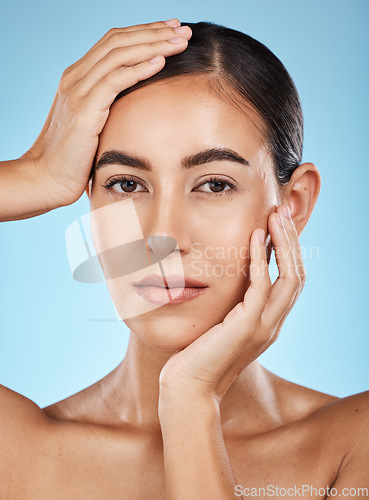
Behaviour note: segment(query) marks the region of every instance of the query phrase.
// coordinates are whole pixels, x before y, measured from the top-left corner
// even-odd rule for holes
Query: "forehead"
[[[241,153],[251,156],[265,146],[262,121],[258,114],[229,87],[221,86],[207,75],[182,75],[151,83],[134,91],[120,99],[111,106],[109,117],[100,136],[98,155],[107,150],[120,149],[131,151],[139,151],[147,156],[158,155],[158,159],[164,150],[169,154],[175,151],[179,154],[207,147],[230,147]]]

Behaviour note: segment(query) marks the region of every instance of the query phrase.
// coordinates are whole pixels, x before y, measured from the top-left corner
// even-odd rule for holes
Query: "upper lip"
[[[164,288],[169,286],[171,288],[179,287],[183,287],[183,283],[186,288],[204,288],[208,286],[201,282],[189,277],[185,277],[178,275],[164,276],[155,274],[145,277],[138,281],[132,283],[133,285],[142,286],[156,286]]]

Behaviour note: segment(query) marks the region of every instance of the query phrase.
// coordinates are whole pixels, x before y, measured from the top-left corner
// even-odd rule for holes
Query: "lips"
[[[137,282],[131,283],[135,286],[154,286],[164,288],[207,288],[208,286],[195,279],[178,275],[163,276],[156,274],[145,277]]]
[[[136,289],[138,295],[147,301],[158,305],[171,304],[179,304],[195,298],[203,293],[207,290],[208,286],[195,279],[177,275],[164,276],[158,275],[154,275],[148,276],[132,284]]]

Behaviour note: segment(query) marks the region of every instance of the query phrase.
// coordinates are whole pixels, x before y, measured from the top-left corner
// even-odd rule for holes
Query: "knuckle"
[[[86,117],[88,113],[88,102],[86,98],[84,97],[85,98],[80,98],[78,101],[78,105],[76,105],[76,110],[73,115],[77,128],[83,128],[86,124]]]
[[[62,79],[62,80],[67,78],[71,71],[72,66],[67,67],[64,71],[63,71],[61,79]]]
[[[141,25],[145,27],[145,28],[149,28],[153,30],[157,29],[157,24],[159,23],[155,22],[153,23],[148,23]]]
[[[72,114],[76,114],[78,115],[77,111],[80,111],[82,107],[82,99],[80,98],[75,94],[72,94],[68,96],[68,108],[71,113],[72,111]]]
[[[270,340],[270,344],[268,345],[272,345],[278,338],[280,333],[280,329],[276,329],[271,333]]]
[[[130,81],[132,86],[140,81],[140,72],[138,67],[136,66],[131,66],[130,65],[129,70],[131,74]]]
[[[75,82],[78,78],[78,68],[79,60],[66,68],[63,72],[60,79],[59,85],[60,89],[64,91],[74,86]]]
[[[298,288],[300,285],[301,284],[300,277],[298,274],[295,274],[293,277],[293,283],[295,288]]]
[[[71,67],[67,67],[63,72],[59,83],[59,87],[62,92],[66,91],[69,87],[71,78]]]
[[[109,38],[109,42],[113,45],[115,45],[120,41],[122,37],[122,33],[121,32],[117,30],[112,33]]]
[[[78,102],[84,95],[82,88],[84,82],[81,80],[73,85],[72,90],[70,93],[71,98],[73,102]]]
[[[122,48],[118,47],[114,47],[106,54],[105,58],[105,62],[106,60],[109,64],[111,62],[121,55],[122,51]]]
[[[59,91],[61,95],[65,95],[69,86],[67,82],[67,78],[66,77],[62,77],[59,84]]]
[[[268,345],[271,339],[271,334],[270,330],[263,328],[262,328],[259,333],[259,343],[260,347],[264,347],[266,344]]]
[[[302,275],[301,277],[300,275],[300,287],[301,289],[304,288],[306,281],[306,275]]]
[[[120,52],[120,48],[118,47],[112,47],[107,54],[106,58],[112,59],[116,57],[119,53]]]
[[[106,89],[114,86],[116,82],[115,79],[115,72],[109,72],[102,77],[99,82],[95,85],[93,89],[91,89],[91,93],[94,95],[98,95]]]
[[[105,86],[110,86],[114,83],[115,79],[115,76],[113,72],[108,72],[102,79],[102,85]]]
[[[109,29],[107,33],[105,34],[109,37],[110,37],[115,34],[120,32],[120,28],[114,27],[110,29]]]
[[[73,86],[73,89],[68,92],[65,96],[65,101],[68,109],[72,112],[76,112],[80,109],[84,96],[80,87],[80,86],[79,82]]]

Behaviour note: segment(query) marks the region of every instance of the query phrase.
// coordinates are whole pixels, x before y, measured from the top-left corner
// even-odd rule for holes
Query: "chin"
[[[212,319],[205,317],[198,317],[186,315],[181,316],[178,312],[163,312],[164,308],[160,308],[156,310],[124,321],[128,328],[144,343],[157,349],[172,352],[184,349],[212,327],[222,321],[225,317],[217,318],[213,315]]]

